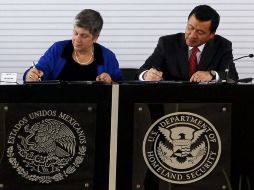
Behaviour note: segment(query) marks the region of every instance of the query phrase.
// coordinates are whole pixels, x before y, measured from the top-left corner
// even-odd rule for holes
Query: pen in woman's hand
[[[36,68],[34,60],[32,63],[32,67],[35,68]]]
[[[35,62],[33,60],[32,64],[32,68],[35,68],[36,70]],[[38,77],[38,80],[41,81],[41,77]]]

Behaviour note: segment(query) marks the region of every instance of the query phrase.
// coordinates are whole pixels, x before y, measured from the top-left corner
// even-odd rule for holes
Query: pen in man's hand
[[[158,68],[154,66],[151,67],[159,72],[162,72],[161,69]],[[164,80],[163,76],[157,75],[161,77],[161,80]]]
[[[36,68],[34,60],[32,63],[32,67],[35,68]],[[39,81],[41,81],[41,77],[38,77]]]

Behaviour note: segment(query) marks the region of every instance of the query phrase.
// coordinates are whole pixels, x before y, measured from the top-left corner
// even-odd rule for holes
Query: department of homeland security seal
[[[169,114],[162,117],[152,124],[146,133],[143,142],[143,157],[149,169],[159,178],[168,182],[178,184],[183,184],[192,183],[201,179],[208,175],[216,166],[220,157],[221,151],[221,143],[219,135],[215,128],[208,120],[201,116],[190,112],[178,112]]]
[[[7,141],[7,156],[10,163],[14,169],[16,169],[17,173],[28,180],[43,183],[50,183],[54,181],[59,181],[64,179],[75,172],[80,165],[84,160],[86,149],[86,137],[84,132],[79,123],[74,118],[67,114],[62,112],[59,113],[55,110],[41,110],[30,113],[19,120],[12,128]]]

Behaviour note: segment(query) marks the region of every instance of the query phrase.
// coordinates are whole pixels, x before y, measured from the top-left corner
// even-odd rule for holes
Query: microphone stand
[[[239,79],[238,81],[234,81],[234,80],[229,78],[229,64],[227,64],[227,66],[225,70],[225,82],[228,83],[244,82],[245,83],[251,82],[253,78],[249,78]],[[233,62],[246,57],[253,58],[254,56],[253,54],[249,54],[249,55],[242,56],[235,59],[233,59]]]
[[[229,79],[228,75],[229,71],[229,65],[227,65],[227,68],[225,70],[225,81],[222,81],[228,83],[228,79]]]

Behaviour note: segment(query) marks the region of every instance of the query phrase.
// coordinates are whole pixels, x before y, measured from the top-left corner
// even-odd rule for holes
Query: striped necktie
[[[196,55],[198,51],[199,53],[199,49],[197,47],[193,47],[191,51],[192,51],[191,55],[189,59],[189,77],[191,77],[197,70],[197,57]]]

